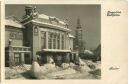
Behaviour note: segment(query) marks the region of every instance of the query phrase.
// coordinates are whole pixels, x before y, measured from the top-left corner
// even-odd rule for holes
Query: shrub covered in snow
[[[34,63],[33,61],[31,68],[30,73],[31,71],[31,76],[39,79],[41,78],[42,72],[39,64],[35,61]]]

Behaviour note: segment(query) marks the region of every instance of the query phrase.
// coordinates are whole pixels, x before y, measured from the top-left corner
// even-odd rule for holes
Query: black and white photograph
[[[1,0],[0,2],[0,40],[1,40]],[[1,54],[0,56],[0,84],[1,82]],[[1,52],[1,47],[0,49],[0,54]],[[1,41],[0,41],[0,45],[1,45]]]
[[[53,4],[55,5],[49,4],[13,4],[6,4],[5,7],[5,78],[6,80],[17,79],[30,80],[59,79],[82,79],[86,80],[91,79],[98,79],[100,80],[102,75],[101,72],[102,71],[101,66],[102,62],[101,51],[101,5],[99,4]]]

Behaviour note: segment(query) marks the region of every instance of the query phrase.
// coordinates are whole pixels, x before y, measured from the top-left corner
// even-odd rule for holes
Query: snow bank
[[[70,68],[63,70],[55,72],[53,72],[46,75],[48,75],[52,78],[64,78],[65,75],[68,75],[76,73],[76,71],[74,69]]]
[[[71,69],[72,68],[76,66],[74,63],[69,63]]]
[[[46,64],[42,66],[41,65],[41,69],[42,73],[46,74],[47,72],[51,72],[55,70],[56,68],[55,64]]]
[[[42,73],[40,65],[36,62],[33,62],[32,65],[30,72],[31,72],[31,76],[37,78],[41,78]]]
[[[61,67],[64,69],[70,68],[68,67],[71,66],[67,63],[62,63]]]
[[[101,69],[101,61],[97,61],[95,64],[96,69]]]
[[[30,70],[32,65],[24,64],[23,65],[26,70]]]
[[[85,62],[79,58],[80,63],[80,67],[83,72],[83,70],[86,71],[90,71],[91,70]]]
[[[5,70],[5,78],[8,79],[16,79],[20,78],[21,79],[25,79],[23,75],[20,73],[26,72],[18,66],[11,68],[10,67],[6,67]]]

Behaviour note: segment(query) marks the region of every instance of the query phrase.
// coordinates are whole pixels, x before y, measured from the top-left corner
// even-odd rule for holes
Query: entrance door
[[[30,54],[26,53],[24,57],[25,63],[26,64],[31,64],[31,60],[32,60],[30,56]]]

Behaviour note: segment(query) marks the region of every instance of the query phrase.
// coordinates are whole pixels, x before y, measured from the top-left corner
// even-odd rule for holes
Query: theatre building
[[[9,51],[9,46],[11,46],[11,53],[9,52],[9,54],[5,53],[7,55],[6,57],[6,61],[10,59],[13,60],[14,64],[19,60],[19,63],[30,63],[33,61],[40,61],[41,64],[49,63],[51,59],[57,64],[55,65],[60,65],[64,62],[68,63],[69,62],[74,61],[77,57],[76,55],[72,55],[73,47],[73,42],[74,36],[70,35],[71,31],[68,27],[68,25],[66,22],[59,19],[55,17],[44,15],[46,14],[39,14],[35,7],[28,6],[26,7],[25,8],[25,15],[23,16],[23,20],[19,22],[15,20],[16,21],[12,20],[12,22],[16,23],[16,24],[12,26],[11,24],[6,24],[5,28],[6,36],[6,52],[8,52]],[[10,36],[11,34],[11,33],[15,35],[14,37]],[[13,52],[16,48],[18,52]],[[15,57],[20,57],[18,58],[13,58]],[[6,22],[9,23],[11,22]],[[6,21],[8,21],[7,19]]]

